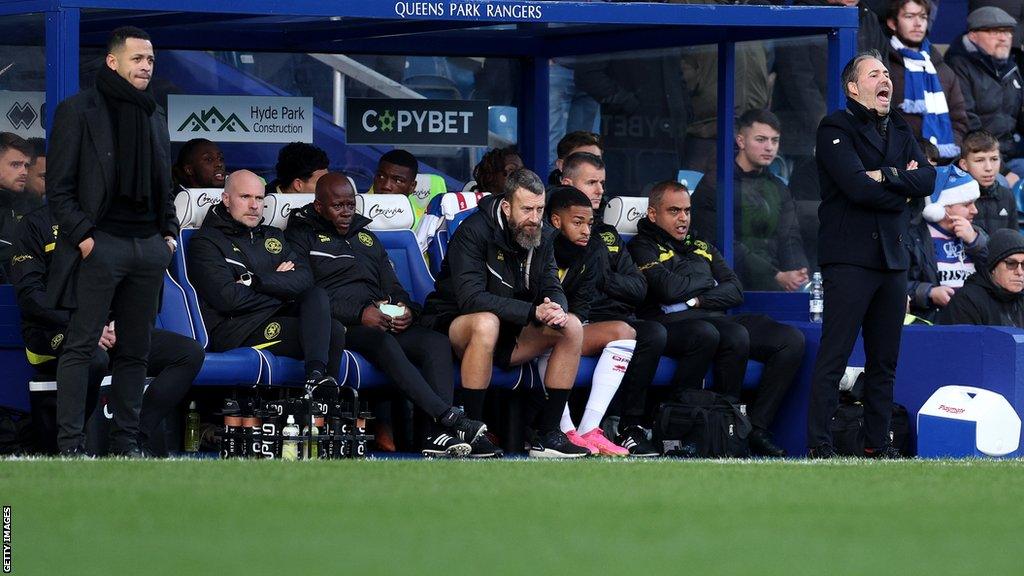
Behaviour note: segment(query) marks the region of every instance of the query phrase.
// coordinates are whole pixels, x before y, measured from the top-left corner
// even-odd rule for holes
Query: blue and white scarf
[[[955,158],[961,152],[954,139],[947,101],[937,72],[930,58],[931,43],[925,38],[919,50],[907,47],[894,35],[890,41],[892,47],[902,56],[905,69],[904,99],[900,106],[904,113],[922,115],[922,137],[937,146],[941,158]]]

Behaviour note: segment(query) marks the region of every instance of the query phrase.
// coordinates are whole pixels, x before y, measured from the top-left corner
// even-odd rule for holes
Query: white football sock
[[[579,434],[584,434],[600,426],[601,421],[621,382],[632,356],[636,340],[617,340],[611,342],[605,347],[594,371],[591,390],[583,416],[577,430]]]

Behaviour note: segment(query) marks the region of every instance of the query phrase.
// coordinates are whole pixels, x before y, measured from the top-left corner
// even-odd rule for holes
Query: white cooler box
[[[980,388],[950,385],[942,387],[935,391],[919,411],[917,425],[918,456],[925,458],[985,456],[996,457],[1012,457],[1017,455],[1021,430],[1021,420],[1010,403],[1000,394]]]

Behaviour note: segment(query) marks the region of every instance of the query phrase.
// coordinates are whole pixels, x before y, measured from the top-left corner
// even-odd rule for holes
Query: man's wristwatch
[[[172,250],[176,251],[178,247],[178,243],[176,239],[172,238],[165,238],[166,243],[171,246]]]
[[[239,279],[242,284],[246,286],[251,286],[253,278],[253,274],[250,272],[246,272],[241,275]]]
[[[686,300],[686,305],[691,308],[693,308],[697,306],[698,302],[698,298],[694,297],[687,301]]]

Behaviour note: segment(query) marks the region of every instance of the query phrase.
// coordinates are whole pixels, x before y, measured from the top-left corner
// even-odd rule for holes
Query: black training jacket
[[[312,203],[291,212],[285,236],[300,258],[307,261],[316,285],[326,290],[330,297],[332,316],[345,325],[359,325],[364,309],[380,301],[406,304],[414,313],[419,310],[399,281],[385,249],[377,236],[365,228],[372,220],[356,213],[348,231],[344,236],[330,223],[317,213]]]
[[[54,252],[58,236],[58,227],[53,221],[48,207],[42,206],[30,212],[23,217],[15,230],[13,254],[10,260],[10,276],[16,292],[16,296],[21,316],[22,336],[27,343],[33,340],[28,334],[46,331],[63,330],[70,321],[70,311],[51,307],[46,304],[46,285],[50,261]]]
[[[593,236],[586,247],[575,246],[559,233],[554,240],[554,254],[559,277],[568,303],[568,310],[579,318],[581,322],[587,322],[590,316],[592,303],[597,296],[596,285],[600,259],[604,257],[603,248]]]
[[[722,315],[727,310],[743,303],[743,288],[738,278],[715,247],[690,235],[678,241],[645,217],[638,222],[638,234],[628,245],[630,253],[647,280],[648,286],[647,296],[639,312],[642,318],[669,321]],[[684,303],[695,297],[699,297],[700,303],[699,308],[666,314],[660,306]]]
[[[189,277],[199,296],[202,315],[210,338],[210,350],[220,351],[239,347],[261,323],[274,315],[285,303],[294,299],[314,284],[309,269],[290,247],[282,230],[262,223],[251,229],[233,219],[222,204],[212,206],[200,229],[191,239],[187,253]],[[295,262],[295,269],[287,272],[276,272],[277,266],[286,261]],[[245,271],[253,274],[252,285],[246,286],[237,282]]]
[[[596,296],[591,304],[589,317],[592,322],[611,320],[626,320],[634,318],[635,310],[643,303],[647,290],[647,281],[634,262],[623,240],[613,225],[599,223],[594,226],[592,243],[595,241],[605,248],[602,258],[598,259],[599,268],[597,272],[596,287]]]
[[[435,289],[426,299],[423,316],[424,325],[441,327],[460,315],[481,312],[492,312],[505,322],[523,326],[535,321],[535,309],[546,297],[568,311],[568,304],[558,278],[553,252],[554,229],[545,226],[541,246],[529,251],[517,245],[509,232],[507,220],[500,210],[501,194],[482,198],[477,212],[467,218],[455,232],[435,283]]]

